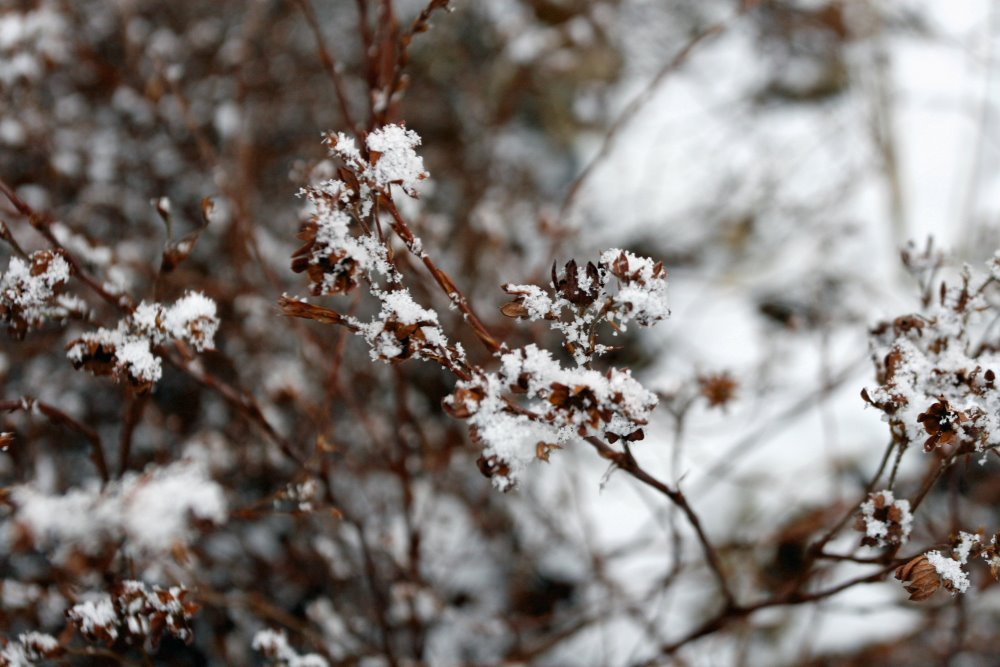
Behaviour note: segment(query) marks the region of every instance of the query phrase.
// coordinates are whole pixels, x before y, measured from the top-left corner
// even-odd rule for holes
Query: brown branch
[[[103,286],[86,271],[72,253],[59,242],[49,228],[54,221],[50,215],[35,211],[31,206],[17,195],[13,188],[0,178],[0,191],[21,215],[25,216],[33,227],[46,239],[51,246],[61,251],[71,268],[75,276],[102,299],[112,305],[117,309],[130,312],[133,307],[131,300],[127,295],[113,295],[103,288]]]
[[[900,559],[882,567],[872,573],[847,580],[832,587],[809,593],[795,591],[746,606],[732,606],[724,608],[715,616],[706,621],[683,637],[661,647],[660,654],[670,656],[688,644],[718,631],[735,621],[745,618],[762,609],[783,606],[791,606],[816,602],[833,596],[857,585],[881,581],[888,574],[907,559]],[[658,663],[651,661],[644,664],[651,665]]]
[[[424,252],[418,249],[417,239],[397,209],[389,193],[384,193],[380,201],[393,218],[393,229],[403,241],[409,251],[421,260],[436,282],[445,293],[453,304],[463,313],[465,319],[484,346],[493,354],[497,354],[503,350],[503,346],[488,330],[473,310],[464,294],[458,288],[448,274],[438,267],[434,261]]]
[[[825,546],[844,528],[860,507],[867,499],[870,493],[874,490],[886,467],[890,456],[896,444],[894,439],[886,448],[879,466],[864,490],[861,499],[850,508],[833,527],[828,530],[824,535],[807,549],[807,556],[812,559],[822,557],[833,559],[833,555],[824,553]]]
[[[135,395],[131,391],[127,401],[120,439],[119,456],[119,476],[123,476],[126,472],[131,451],[134,432],[139,424],[148,401],[149,394]]]
[[[162,354],[169,364],[182,371],[201,385],[216,392],[240,413],[258,426],[273,443],[277,445],[284,455],[300,466],[304,466],[304,460],[288,440],[279,434],[272,424],[268,421],[256,400],[249,394],[234,387],[217,377],[209,373],[195,369],[187,363],[170,354]]]
[[[297,0],[297,1],[316,40],[318,53],[322,64],[333,84],[343,120],[353,133],[360,134],[361,129],[354,121],[347,96],[343,79],[339,70],[339,65],[327,46],[319,21],[309,0]]]
[[[30,415],[36,409],[52,423],[77,433],[84,437],[91,445],[91,458],[98,470],[103,483],[107,484],[110,480],[110,472],[105,458],[101,439],[96,430],[78,421],[68,414],[53,405],[27,397],[17,400],[0,401],[0,410],[7,413],[20,411]]]
[[[585,440],[594,447],[602,457],[610,460],[619,468],[637,480],[663,494],[679,508],[695,531],[710,568],[717,581],[727,608],[735,605],[735,599],[724,571],[723,565],[717,551],[710,541],[699,518],[681,491],[668,485],[652,476],[641,467],[627,448],[621,453],[596,437],[589,437]]]
[[[17,255],[22,258],[27,258],[28,255],[19,244],[8,227],[10,226],[4,221],[0,219],[0,239],[8,243]]]

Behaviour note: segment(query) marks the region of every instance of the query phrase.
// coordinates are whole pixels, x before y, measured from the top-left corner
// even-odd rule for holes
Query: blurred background
[[[545,284],[553,262],[588,261],[614,246],[662,260],[669,271],[672,317],[653,330],[629,331],[608,362],[627,367],[662,398],[656,420],[633,452],[646,469],[685,491],[745,599],[760,599],[795,577],[806,544],[858,501],[884,452],[889,430],[858,393],[873,381],[868,328],[919,308],[919,288],[900,262],[900,249],[933,241],[947,267],[982,269],[1000,245],[1000,90],[996,75],[1000,4],[983,0],[957,2],[850,0],[455,0],[403,49],[398,39],[428,5],[422,0],[223,0],[207,3],[142,0],[0,0],[0,179],[57,222],[51,231],[109,291],[139,300],[173,300],[189,289],[203,290],[219,304],[218,350],[203,357],[205,371],[254,401],[262,420],[310,463],[296,462],[218,386],[171,367],[149,397],[136,397],[124,386],[72,370],[62,350],[66,342],[97,326],[114,326],[116,311],[92,297],[87,318],[41,328],[0,347],[0,399],[38,398],[94,428],[114,461],[130,432],[123,472],[197,456],[226,494],[230,520],[202,528],[185,553],[126,558],[117,544],[84,559],[55,559],[21,539],[16,507],[0,515],[0,629],[60,633],[68,605],[124,576],[201,591],[192,645],[165,637],[154,664],[262,664],[250,641],[261,627],[285,628],[292,644],[338,665],[860,665],[985,664],[1000,648],[994,631],[1000,600],[991,588],[915,607],[894,581],[860,585],[817,603],[762,610],[665,656],[660,651],[711,616],[721,602],[693,533],[671,505],[582,446],[557,452],[510,494],[498,494],[480,474],[466,428],[440,409],[454,381],[429,364],[373,365],[363,344],[330,327],[284,320],[275,304],[282,293],[306,293],[306,280],[289,270],[303,209],[296,193],[325,155],[322,131],[358,132],[400,120],[420,135],[428,178],[417,200],[401,202],[430,255],[453,276],[491,328],[510,346],[557,341],[547,325],[501,318],[502,282]],[[94,482],[86,440],[37,415],[10,412],[0,422],[23,443],[0,455],[0,481],[59,495]],[[412,288],[479,362],[491,362],[423,276]],[[965,496],[985,526],[996,527],[993,461],[968,473],[984,483]],[[47,243],[4,201],[0,219],[28,252]],[[830,584],[873,571],[860,562],[830,564],[819,579]],[[182,263],[164,270],[164,248],[194,233],[198,243]],[[406,66],[399,81],[382,81],[374,53]],[[354,297],[325,297],[324,305],[363,313],[373,305]],[[903,461],[903,490],[919,487],[923,463]],[[932,507],[913,534],[941,538]],[[859,540],[849,529],[831,545],[849,552]],[[0,242],[0,268],[17,253]],[[113,652],[142,660],[120,641]],[[92,664],[129,663],[91,655]]]

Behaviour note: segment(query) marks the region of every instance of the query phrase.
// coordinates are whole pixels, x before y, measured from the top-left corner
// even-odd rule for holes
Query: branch
[[[78,421],[68,414],[50,404],[26,396],[18,400],[12,400],[0,401],[0,411],[11,413],[20,411],[30,415],[36,409],[55,425],[64,427],[81,435],[91,444],[91,458],[98,470],[103,483],[107,484],[110,480],[110,472],[104,454],[101,439],[96,430]]]

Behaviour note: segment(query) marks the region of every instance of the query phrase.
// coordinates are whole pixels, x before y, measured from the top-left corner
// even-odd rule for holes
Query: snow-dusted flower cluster
[[[62,495],[50,495],[31,485],[14,486],[9,491],[14,510],[12,518],[21,540],[46,553],[56,562],[67,562],[74,554],[99,555],[108,547],[124,541],[125,547],[137,554],[153,554],[169,552],[175,545],[188,543],[195,536],[194,519],[222,524],[228,515],[224,490],[207,475],[204,465],[183,459],[167,466],[151,469],[143,474],[129,473],[119,481],[100,489],[96,486],[73,489]]]
[[[1000,394],[995,387],[996,374],[1000,366],[1000,356],[989,346],[976,346],[971,339],[973,331],[987,305],[984,292],[994,281],[993,276],[977,277],[966,267],[960,286],[943,286],[924,313],[903,316],[874,328],[872,335],[872,355],[876,366],[878,386],[866,388],[862,394],[865,400],[885,413],[895,440],[904,446],[921,441],[925,451],[943,450],[965,452],[981,451],[1000,445]]]
[[[904,544],[908,539],[912,528],[913,518],[908,499],[896,499],[891,491],[885,490],[871,493],[868,500],[861,504],[859,514],[857,518],[856,529],[866,534],[861,544],[880,547]]]
[[[369,157],[365,161],[353,139],[342,133],[328,134],[326,140],[332,154],[338,157],[347,165],[354,168],[357,177],[367,186],[387,190],[392,185],[399,185],[407,195],[416,196],[416,185],[427,176],[422,159],[414,149],[421,144],[421,139],[417,133],[400,125],[390,124],[374,130],[367,136],[365,142]]]
[[[37,632],[20,633],[16,638],[0,640],[6,644],[0,650],[0,667],[29,667],[58,657],[62,653],[62,649],[57,639],[50,635]]]
[[[76,368],[85,368],[96,375],[112,375],[126,379],[141,391],[147,389],[160,379],[162,372],[161,360],[153,348],[172,340],[182,341],[200,352],[214,347],[214,337],[219,325],[215,302],[198,292],[189,292],[169,307],[156,303],[141,303],[130,316],[120,321],[116,329],[102,328],[95,332],[86,334],[68,344],[67,355]]]
[[[252,647],[267,657],[271,659],[273,665],[284,667],[328,667],[328,661],[320,655],[313,653],[302,655],[291,647],[284,632],[266,629],[257,632],[253,638]]]
[[[375,130],[367,136],[366,143],[370,156],[370,162],[365,173],[378,187],[385,189],[394,184],[399,185],[408,195],[415,196],[418,182],[427,177],[422,158],[416,154],[415,148],[421,144],[421,139],[417,133],[400,125],[391,124]]]
[[[669,316],[666,273],[662,264],[617,248],[603,252],[597,264],[569,262],[560,273],[553,266],[551,291],[532,285],[505,285],[503,289],[516,298],[501,309],[509,317],[548,321],[564,335],[564,345],[578,366],[565,370],[548,352],[533,345],[500,355],[500,370],[492,373],[468,365],[463,347],[449,343],[436,312],[417,304],[389,259],[388,249],[369,218],[377,196],[395,184],[414,197],[416,183],[426,176],[421,159],[414,153],[420,137],[401,126],[388,125],[373,132],[366,137],[367,159],[351,138],[341,133],[326,135],[331,154],[345,165],[334,179],[329,165],[317,170],[322,177],[303,191],[309,203],[308,219],[300,236],[307,243],[293,255],[293,270],[309,274],[314,295],[346,293],[364,280],[381,303],[379,314],[367,322],[287,297],[281,301],[286,314],[345,325],[369,342],[372,360],[397,362],[412,358],[434,361],[459,374],[460,380],[444,404],[452,415],[468,421],[473,438],[484,446],[479,468],[501,489],[510,489],[532,460],[548,460],[551,451],[578,437],[598,437],[613,442],[639,440],[657,400],[626,371],[611,369],[604,373],[589,368],[592,359],[611,349],[598,342],[598,326],[607,322],[616,334],[633,321],[647,327]],[[420,242],[407,230],[401,232],[398,219],[392,226],[411,252],[425,260]],[[447,281],[439,281],[454,305],[461,306],[461,299]],[[376,283],[377,277],[386,277],[391,284],[385,289]]]
[[[121,637],[134,641],[148,642],[152,649],[156,647],[164,634],[168,633],[183,641],[190,641],[193,637],[190,622],[200,606],[187,599],[191,592],[183,587],[177,586],[166,589],[154,586],[150,587],[141,581],[127,580],[116,586],[110,593],[101,593],[75,605],[67,611],[67,617],[88,640],[112,644]]]
[[[380,313],[368,323],[356,322],[359,332],[371,346],[370,354],[373,360],[400,361],[411,358],[436,361],[446,364],[451,361],[464,360],[464,353],[460,344],[450,345],[439,323],[437,313],[416,303],[407,289],[402,288],[392,291],[372,290],[382,303]]]
[[[299,236],[305,243],[293,256],[292,268],[297,272],[306,272],[312,283],[312,292],[317,295],[346,293],[354,288],[362,276],[368,277],[373,271],[394,280],[397,276],[389,261],[387,248],[370,224],[375,201],[394,184],[399,185],[409,196],[417,197],[416,184],[427,176],[421,159],[414,150],[420,143],[420,137],[414,132],[398,125],[387,125],[370,133],[366,140],[368,158],[363,157],[353,139],[341,133],[327,135],[325,140],[332,156],[344,165],[338,172],[339,178],[332,178],[333,168],[329,162],[323,163],[314,171],[314,182],[301,191],[307,201],[307,219]]]
[[[388,125],[369,133],[366,143],[369,158],[365,159],[351,138],[341,133],[326,135],[331,154],[345,165],[340,171],[341,178],[320,178],[301,192],[307,199],[307,220],[299,236],[306,242],[293,256],[292,269],[309,275],[314,295],[340,294],[352,291],[362,279],[369,284],[371,291],[381,302],[380,312],[367,323],[352,317],[337,318],[369,342],[372,360],[395,361],[416,358],[450,364],[464,362],[464,352],[459,344],[451,345],[440,326],[437,313],[418,304],[407,289],[401,285],[402,277],[390,261],[387,244],[371,226],[370,216],[376,199],[393,184],[399,184],[408,195],[416,196],[415,184],[427,175],[414,149],[420,142],[419,135],[401,126]],[[282,301],[287,313],[306,317],[304,301],[286,298]],[[421,242],[415,238],[409,240],[410,249],[417,252]],[[385,279],[391,284],[388,289],[378,286],[378,279]],[[330,165],[316,169],[324,177]]]
[[[45,250],[32,253],[27,261],[15,257],[11,258],[7,271],[0,278],[0,321],[6,322],[10,335],[21,338],[29,329],[40,327],[47,319],[62,320],[74,315],[82,315],[87,309],[78,298],[59,294],[58,290],[69,281],[71,270],[69,264],[63,256],[57,252]]]
[[[503,289],[516,299],[504,306],[503,313],[508,316],[532,320],[548,320],[552,328],[560,331],[564,337],[564,345],[580,366],[586,364],[595,356],[607,352],[610,348],[597,342],[597,325],[608,322],[616,332],[625,330],[632,319],[642,326],[649,326],[669,316],[666,273],[662,264],[623,250],[611,249],[602,253],[599,264],[588,262],[586,266],[578,266],[574,260],[567,263],[562,273],[552,269],[551,293],[535,285],[506,284]]]
[[[327,180],[303,189],[307,201],[309,218],[299,235],[306,243],[293,257],[292,270],[307,273],[312,283],[312,292],[316,295],[345,293],[356,287],[360,278],[374,271],[385,275],[391,273],[384,244],[371,232],[358,232],[349,206],[354,192],[341,180]]]
[[[914,558],[896,570],[895,577],[903,582],[905,588],[910,595],[910,600],[919,601],[927,599],[942,587],[954,594],[966,592],[971,584],[967,573],[964,568],[972,556],[983,555],[982,543],[979,535],[963,531],[959,533],[951,549],[944,553],[937,550],[929,551]]]
[[[938,551],[932,551],[925,554],[929,563],[933,566],[940,576],[943,584],[948,591],[963,593],[968,589],[970,581],[967,574],[962,567],[968,563],[973,546],[979,543],[980,539],[979,535],[962,531],[959,535],[958,544],[952,549],[950,554],[946,555]]]
[[[604,373],[584,368],[564,369],[548,351],[530,346],[500,356],[500,371],[480,375],[468,381],[460,381],[444,404],[453,416],[468,420],[473,435],[483,446],[484,452],[480,467],[502,491],[509,489],[532,461],[547,460],[550,452],[576,437],[599,437],[614,442],[620,440],[633,441],[643,438],[642,426],[646,424],[657,403],[656,396],[636,381],[627,370],[611,369]]]

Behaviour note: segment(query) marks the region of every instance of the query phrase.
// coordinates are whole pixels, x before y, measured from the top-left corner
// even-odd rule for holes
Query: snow
[[[606,320],[616,333],[627,331],[627,323],[634,319],[642,326],[650,326],[669,316],[666,273],[661,265],[648,258],[637,256],[630,252],[614,248],[603,252],[598,265],[568,263],[563,271],[555,275],[551,296],[540,287],[528,284],[504,284],[503,289],[516,299],[502,311],[513,317],[524,317],[529,320],[548,320],[551,328],[560,332],[565,338],[564,346],[572,355],[578,365],[583,366],[611,349],[593,341],[592,334],[595,327]],[[617,280],[617,290],[610,285],[612,276]]]
[[[17,257],[11,257],[7,270],[0,278],[0,316],[9,321],[19,319],[25,321],[29,327],[39,327],[47,318],[64,319],[71,311],[57,303],[53,303],[56,297],[56,290],[70,280],[70,265],[60,254],[49,251],[36,251],[25,261]]]
[[[153,354],[150,348],[150,341],[145,339],[126,339],[116,350],[116,355],[119,363],[129,376],[143,382],[155,383],[161,378],[162,374],[161,360]]]
[[[381,299],[383,306],[381,317],[385,319],[393,317],[403,324],[410,324],[425,323],[438,324],[437,314],[431,310],[423,308],[414,301],[408,290],[398,290],[385,293]]]
[[[194,518],[220,524],[228,517],[224,490],[209,477],[201,464],[182,460],[164,467],[153,467],[143,474],[131,473],[102,490],[96,486],[71,490],[61,495],[48,495],[29,485],[13,486],[9,492],[15,506],[13,520],[28,532],[37,547],[50,553],[56,561],[65,562],[76,552],[97,555],[108,545],[124,539],[127,548],[143,554],[167,553],[174,545],[190,542],[197,534],[190,520]]]
[[[6,667],[32,667],[37,664],[36,661],[41,661],[57,652],[60,648],[58,640],[50,635],[34,631],[20,634],[0,650],[0,663]]]
[[[219,326],[216,303],[201,292],[188,292],[165,311],[164,326],[169,335],[179,340],[183,340],[191,345],[196,351],[201,352],[214,347],[214,338]]]
[[[270,629],[265,629],[257,632],[254,636],[252,643],[253,648],[276,660],[278,664],[284,667],[329,667],[328,662],[320,655],[312,653],[304,655],[297,653],[289,644],[286,636],[283,631],[277,631]]]
[[[564,368],[547,350],[531,345],[500,355],[498,371],[457,383],[455,391],[445,401],[455,411],[469,413],[468,422],[483,447],[485,457],[496,457],[510,469],[491,475],[496,488],[507,491],[516,484],[531,463],[540,458],[539,447],[549,445],[561,446],[579,437],[628,437],[647,424],[659,399],[632,377],[630,371],[613,368],[604,373],[585,368]],[[517,394],[522,394],[521,406],[528,414],[514,412],[510,403]]]
[[[221,525],[227,518],[227,506],[225,494],[221,487],[207,478],[205,470],[196,464],[186,464],[157,469],[125,484],[122,526],[131,543],[141,550],[153,552],[165,552],[177,542],[187,542],[194,536],[189,527],[189,516]]]
[[[387,190],[391,184],[398,184],[408,195],[415,196],[418,182],[427,177],[422,158],[416,154],[415,147],[420,145],[421,139],[415,132],[399,125],[390,124],[375,130],[368,135],[366,142],[368,149],[374,154],[371,165],[367,173],[378,186]]]
[[[140,386],[155,384],[162,377],[162,361],[152,349],[173,339],[183,341],[199,352],[214,349],[214,338],[219,326],[216,303],[199,292],[189,291],[170,306],[154,303],[141,302],[130,315],[119,322],[116,329],[101,328],[94,332],[85,333],[67,346],[67,356],[77,368],[95,362],[94,372],[103,373],[103,359],[91,359],[96,349],[110,356],[117,372]]]
[[[963,562],[947,557],[936,551],[932,551],[925,554],[928,560],[945,582],[949,583],[949,588],[955,592],[962,593],[966,592],[970,584],[967,573],[962,568]]]
[[[882,547],[891,544],[903,544],[907,541],[912,530],[913,516],[910,510],[910,502],[905,499],[896,499],[891,491],[884,490],[870,495],[869,499],[860,506],[861,515],[863,519],[866,535],[874,541],[876,546]],[[899,521],[884,521],[876,518],[877,504],[875,498],[881,495],[881,506],[887,510],[895,510],[900,516]],[[901,531],[898,536],[890,535],[890,529],[893,523],[899,525]]]
[[[110,596],[105,593],[94,599],[74,605],[67,613],[68,618],[77,623],[82,632],[92,635],[99,633],[105,633],[114,640],[118,635],[117,625],[118,617]]]

